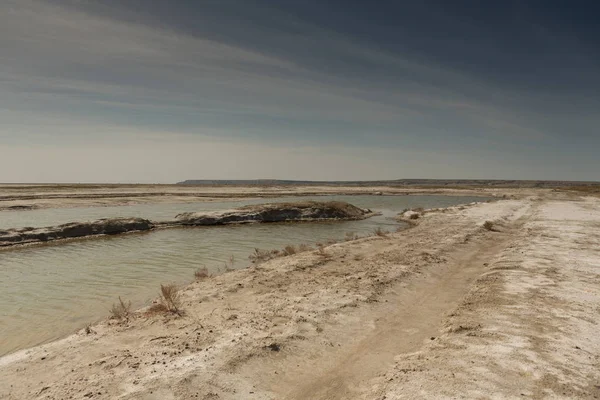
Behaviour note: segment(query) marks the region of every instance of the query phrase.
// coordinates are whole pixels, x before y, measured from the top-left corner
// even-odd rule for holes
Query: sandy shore
[[[371,186],[340,186],[330,185],[318,186],[284,185],[247,186],[235,185],[227,186],[157,185],[0,185],[0,211],[47,208],[117,206],[139,204],[170,203],[186,203],[204,201],[221,201],[254,198],[266,198],[292,196],[379,194],[398,195],[423,194],[481,196],[521,195],[532,192],[536,189],[474,188],[430,188]]]
[[[181,290],[185,315],[163,314],[147,315],[140,311],[125,321],[109,320],[56,342],[0,358],[0,399],[330,399],[499,398],[600,398],[600,338],[597,333],[600,314],[600,198],[539,191],[535,196],[525,192],[519,198],[431,212],[417,220],[415,228],[383,237],[373,237],[329,246],[321,253],[314,251],[272,260],[263,264],[197,282]],[[487,220],[495,222],[491,231],[482,227]]]

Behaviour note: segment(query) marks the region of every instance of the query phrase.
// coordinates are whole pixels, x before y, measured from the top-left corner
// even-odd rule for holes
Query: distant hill
[[[423,186],[442,187],[444,186],[455,187],[459,186],[474,187],[486,186],[491,187],[532,187],[549,188],[579,186],[590,186],[599,185],[600,182],[574,181],[548,181],[526,180],[466,180],[458,179],[454,180],[448,179],[406,179],[390,180],[368,181],[313,181],[262,179],[254,180],[188,180],[176,183],[179,185],[210,185],[215,186],[228,185],[251,186],[255,185],[264,186],[278,186],[293,185],[314,186],[319,185],[342,186]]]

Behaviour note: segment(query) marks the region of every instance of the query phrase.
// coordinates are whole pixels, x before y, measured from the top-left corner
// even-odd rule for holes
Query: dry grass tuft
[[[484,228],[489,231],[493,231],[493,226],[494,226],[493,222],[489,221],[485,221],[483,225]]]
[[[286,245],[288,246],[285,246],[282,252],[284,256],[286,256],[293,255],[297,253],[297,250],[295,246],[291,245]]]
[[[111,317],[111,318],[120,320],[129,316],[130,314],[131,304],[131,300],[127,303],[125,303],[119,296],[119,303],[113,304],[112,308],[110,309]]]
[[[377,227],[374,231],[374,235],[381,237],[387,237],[389,233],[389,232],[384,230],[380,227]]]
[[[298,251],[300,252],[304,252],[312,250],[311,246],[310,246],[307,244],[301,244],[300,246],[299,244]]]
[[[149,308],[147,313],[150,314],[160,314],[167,313],[168,311],[167,307],[162,303],[158,303],[154,304]]]
[[[181,314],[181,302],[179,293],[176,285],[172,284],[166,285],[161,285],[161,303],[167,311],[177,314]]]
[[[324,246],[322,245],[321,245],[317,247],[317,249],[316,254],[322,258],[327,259],[331,258],[333,256],[328,252],[326,251]]]
[[[304,252],[312,251],[314,248],[307,244],[300,244],[299,246],[287,245],[281,250],[264,250],[255,248],[253,253],[249,257],[252,263],[256,264],[270,260],[275,258],[288,256]],[[321,243],[317,243],[317,248],[321,247],[324,245]]]
[[[94,334],[96,333],[92,328],[91,324],[87,324],[85,327],[85,328],[84,332],[85,330],[86,335]]]
[[[282,251],[278,250],[266,250],[255,248],[253,253],[248,256],[251,262],[256,264],[270,260],[274,258],[286,255]]]
[[[253,253],[249,255],[249,259],[254,263],[265,261],[269,259],[271,255],[271,252],[267,250],[263,250],[258,248],[255,248]]]
[[[230,272],[234,270],[235,261],[235,257],[234,255],[230,255],[229,260],[224,263],[224,272]]]
[[[194,276],[196,280],[202,280],[206,279],[210,277],[210,275],[207,268],[205,267],[203,267],[198,269],[194,272]]]
[[[345,240],[347,241],[351,241],[359,239],[359,236],[354,232],[347,232],[345,235]]]

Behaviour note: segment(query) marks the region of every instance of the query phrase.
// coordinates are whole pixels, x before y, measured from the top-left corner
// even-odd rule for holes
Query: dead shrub
[[[166,285],[161,285],[161,298],[160,300],[166,311],[171,312],[176,314],[180,314],[181,308],[181,302],[179,293],[176,285],[172,284]]]
[[[111,310],[110,308],[111,318],[120,320],[129,316],[131,307],[131,302],[130,300],[127,304],[122,300],[120,296],[119,297],[119,302],[115,304],[113,304]]]
[[[206,279],[210,277],[210,275],[207,268],[205,267],[203,267],[198,269],[194,272],[194,276],[196,280],[202,280]]]
[[[485,221],[483,225],[484,228],[489,231],[493,231],[494,229],[493,230],[494,225],[492,221]]]
[[[409,219],[414,220],[418,219],[420,216],[420,214],[416,213],[412,214],[409,217]]]

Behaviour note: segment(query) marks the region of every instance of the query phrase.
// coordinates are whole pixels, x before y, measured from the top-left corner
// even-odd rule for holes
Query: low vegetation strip
[[[179,214],[176,218],[179,225],[218,225],[248,223],[258,223],[304,221],[337,220],[358,220],[367,218],[374,215],[373,211],[360,208],[348,203],[335,201],[325,202],[306,201],[293,203],[277,203],[248,206],[233,210],[204,213],[187,213]]]

